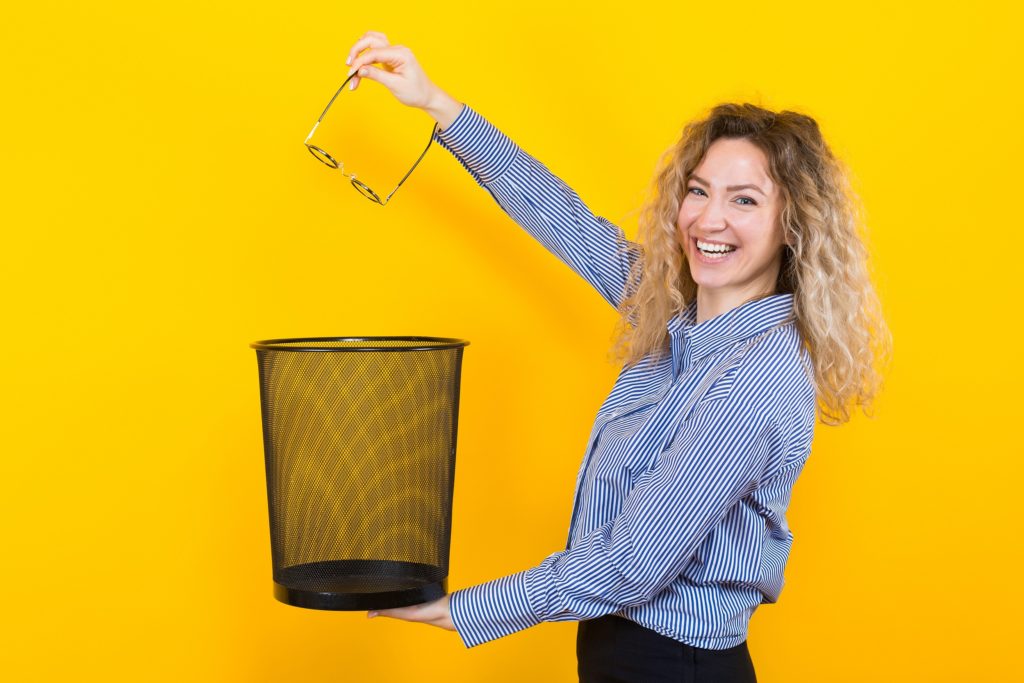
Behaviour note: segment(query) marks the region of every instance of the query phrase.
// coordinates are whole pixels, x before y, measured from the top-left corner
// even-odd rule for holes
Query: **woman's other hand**
[[[377,616],[390,617],[412,622],[426,623],[447,630],[454,631],[455,627],[450,614],[448,594],[434,601],[407,607],[370,611],[367,615],[369,619]]]
[[[345,63],[352,68],[349,73],[358,73],[350,81],[350,88],[355,90],[364,78],[381,83],[403,104],[424,110],[437,121],[441,129],[447,128],[464,106],[431,82],[409,48],[402,46],[391,46],[385,34],[369,30],[351,47]],[[382,64],[381,68],[374,64]]]

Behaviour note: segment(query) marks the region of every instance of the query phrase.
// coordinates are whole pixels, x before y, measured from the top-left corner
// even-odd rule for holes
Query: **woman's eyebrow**
[[[734,191],[744,189],[752,189],[758,191],[767,198],[767,194],[757,186],[752,184],[744,184],[742,185],[735,185],[726,187],[726,191]],[[690,179],[706,186],[711,186],[708,182],[695,175],[691,175]]]

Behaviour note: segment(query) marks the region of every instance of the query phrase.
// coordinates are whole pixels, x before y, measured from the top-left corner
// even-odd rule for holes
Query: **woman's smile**
[[[709,264],[719,264],[731,260],[732,255],[737,250],[736,246],[721,242],[704,240],[697,238],[691,238],[695,247],[694,251],[700,260]]]

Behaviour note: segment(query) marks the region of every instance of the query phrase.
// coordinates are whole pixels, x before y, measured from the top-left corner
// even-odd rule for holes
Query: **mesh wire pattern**
[[[258,360],[275,597],[289,604],[320,609],[377,609],[415,604],[440,597],[446,592],[462,357],[467,341],[433,337],[311,337],[252,342]]]

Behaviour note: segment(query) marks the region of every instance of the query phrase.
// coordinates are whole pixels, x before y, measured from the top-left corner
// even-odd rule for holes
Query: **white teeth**
[[[712,244],[697,240],[696,242],[699,249],[704,252],[725,253],[735,250],[734,246],[723,244]]]

